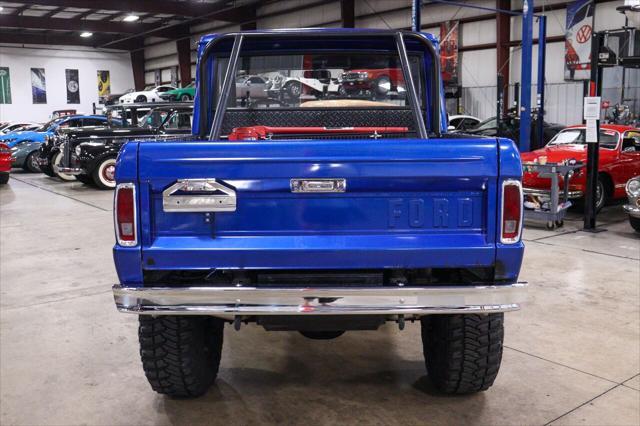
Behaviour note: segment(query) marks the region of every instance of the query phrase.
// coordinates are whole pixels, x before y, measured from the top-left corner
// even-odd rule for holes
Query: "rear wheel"
[[[191,398],[203,395],[214,381],[218,372],[222,350],[224,321],[211,317],[189,316],[139,316],[139,338],[141,358],[146,377],[154,391],[173,397]]]
[[[435,386],[441,391],[448,394],[466,394],[486,390],[492,385],[497,375],[500,365],[502,356],[504,331],[502,313],[480,315],[470,314],[436,315],[421,317],[423,347],[428,375]]]
[[[10,177],[10,173],[8,172],[2,172],[4,173],[0,173],[0,184],[7,184],[9,181]]]
[[[630,224],[632,227],[636,232],[640,232],[640,218],[629,216],[629,220]]]
[[[284,89],[285,92],[289,98],[290,99],[295,100],[299,99],[302,93],[302,85],[300,82],[296,81],[290,81],[285,84]]]
[[[75,176],[78,181],[84,184],[89,185],[93,185],[94,183],[93,179],[91,176],[83,174],[82,174]]]
[[[31,153],[30,153],[25,160],[23,167],[24,170],[32,173],[36,173],[40,172],[40,167],[38,163],[38,153],[39,152],[35,151]]]
[[[183,102],[187,102],[191,100],[191,96],[188,94],[183,94],[180,98],[181,101]]]
[[[59,170],[60,164],[62,161],[64,155],[62,151],[60,151],[54,156],[51,164],[54,174],[62,180],[65,181],[75,181],[76,177],[73,175],[62,173]]]
[[[94,170],[92,174],[93,180],[98,188],[103,189],[111,189],[115,188],[115,172],[116,158],[108,158],[103,160],[102,160]]]

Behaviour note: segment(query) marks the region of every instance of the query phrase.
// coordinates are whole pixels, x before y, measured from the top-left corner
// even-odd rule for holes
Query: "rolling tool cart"
[[[584,167],[583,163],[576,162],[572,164],[552,163],[541,164],[539,163],[523,163],[523,169],[530,171],[537,172],[540,178],[547,178],[551,180],[550,190],[542,190],[530,188],[524,188],[525,201],[524,210],[524,218],[533,220],[546,222],[547,228],[551,230],[564,225],[563,220],[568,209],[573,204],[569,200],[569,179],[574,171]],[[559,188],[560,177],[562,177],[562,189]]]

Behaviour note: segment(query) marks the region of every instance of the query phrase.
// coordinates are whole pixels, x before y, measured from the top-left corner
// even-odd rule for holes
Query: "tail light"
[[[123,183],[117,185],[115,192],[114,209],[114,215],[117,243],[122,246],[133,246],[137,245],[137,227],[135,185],[131,183]]]
[[[502,186],[501,231],[500,242],[506,244],[513,244],[520,240],[522,226],[523,208],[523,198],[522,185],[519,180],[513,180],[509,179],[504,181]]]

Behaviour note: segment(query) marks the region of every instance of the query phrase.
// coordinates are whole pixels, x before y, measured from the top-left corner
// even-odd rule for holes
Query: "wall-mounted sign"
[[[10,76],[10,71],[8,67],[0,67],[0,104],[11,104],[11,97]]]
[[[80,104],[79,79],[79,71],[76,69],[66,69],[65,72],[66,80],[67,102],[69,104]]]
[[[97,70],[98,95],[100,99],[111,94],[110,79],[110,71],[106,70]]]
[[[567,6],[566,19],[565,48],[565,80],[585,80],[590,78],[590,59],[592,40],[594,12],[594,2],[591,0],[575,0]]]
[[[32,100],[33,104],[46,104],[47,102],[46,81],[44,68],[31,68],[30,73],[31,71],[32,96]]]

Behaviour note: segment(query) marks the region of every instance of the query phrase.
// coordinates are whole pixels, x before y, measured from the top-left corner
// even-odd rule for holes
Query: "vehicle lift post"
[[[596,217],[597,213],[596,208],[597,198],[596,193],[598,182],[599,149],[600,133],[600,120],[596,120],[596,143],[587,143],[587,184],[585,198],[585,202],[583,230],[590,232],[596,232]],[[589,90],[589,95],[593,97],[601,96],[603,68],[599,65],[599,54],[604,38],[602,32],[594,32],[592,37],[591,64]]]
[[[542,148],[544,145],[544,113],[545,91],[545,76],[546,42],[546,16],[542,15],[537,17],[539,26],[538,43],[538,63],[537,86],[537,120],[536,124],[537,130],[537,148]]]

